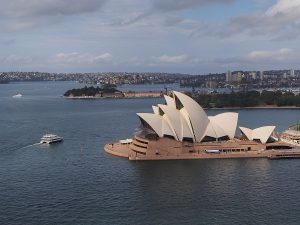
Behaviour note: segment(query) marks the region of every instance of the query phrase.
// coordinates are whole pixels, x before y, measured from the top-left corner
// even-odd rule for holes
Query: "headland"
[[[139,113],[137,114],[141,122],[140,130],[136,133],[132,139],[121,140],[117,142],[107,144],[103,147],[107,153],[132,160],[163,160],[186,159],[210,159],[233,158],[267,158],[271,159],[284,158],[293,158],[300,157],[300,148],[296,144],[298,140],[291,142],[286,141],[282,136],[275,132],[275,126],[265,126],[254,129],[239,126],[240,134],[236,134],[238,119],[238,113],[228,112],[222,113],[215,116],[207,116],[205,112],[200,105],[188,96],[182,93],[174,91],[171,96],[165,96],[166,104],[159,104],[153,107],[153,113]]]

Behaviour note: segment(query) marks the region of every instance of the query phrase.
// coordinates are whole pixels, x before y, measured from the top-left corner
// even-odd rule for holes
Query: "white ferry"
[[[49,144],[58,143],[63,141],[63,138],[53,134],[45,134],[41,139],[40,143],[43,144]]]
[[[23,95],[19,93],[18,94],[11,96],[14,98],[21,98]]]
[[[281,134],[280,140],[286,143],[296,146],[300,146],[300,126],[298,123],[294,125],[289,127],[288,129]]]

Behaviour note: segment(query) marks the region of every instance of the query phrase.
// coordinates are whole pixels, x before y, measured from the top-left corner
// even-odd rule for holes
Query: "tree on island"
[[[96,96],[97,94],[101,95],[104,93],[113,93],[120,92],[120,91],[116,89],[116,85],[110,84],[104,84],[100,87],[99,86],[95,87],[91,86],[89,87],[85,86],[84,88],[74,89],[69,90],[64,93],[65,98],[66,97],[73,96]]]

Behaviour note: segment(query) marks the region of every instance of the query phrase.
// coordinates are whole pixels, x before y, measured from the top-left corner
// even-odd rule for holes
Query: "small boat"
[[[11,96],[14,98],[21,98],[23,95],[19,93],[18,94]]]
[[[45,134],[41,139],[40,143],[43,144],[49,144],[58,143],[63,141],[63,138],[58,136],[54,134]]]

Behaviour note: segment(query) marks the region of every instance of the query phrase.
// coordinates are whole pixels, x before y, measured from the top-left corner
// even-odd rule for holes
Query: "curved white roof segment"
[[[270,137],[273,132],[274,131],[276,127],[274,126],[263,126],[265,127],[260,127],[253,130],[248,128],[242,127],[240,127],[241,132],[250,140],[252,140],[257,139],[261,141],[261,143],[265,144]]]
[[[225,135],[223,136],[227,136],[226,135],[231,139],[233,139],[235,135],[238,119],[238,113],[230,112],[225,112],[227,113],[222,113],[215,116],[209,117],[209,119],[212,123],[215,128],[217,133],[223,133],[224,131]],[[218,130],[221,129],[220,131]]]
[[[255,130],[256,137],[253,138],[255,139],[260,139],[261,141],[261,142],[265,144],[272,134],[276,127],[274,126],[263,126],[265,127],[260,127],[255,129],[254,132]]]
[[[205,134],[205,132],[209,122],[209,120],[206,114],[202,108],[198,103],[188,96],[179,92],[175,91],[174,90],[174,94],[179,100],[183,106],[184,111],[185,117],[187,120],[189,117],[189,121],[187,121],[187,123],[191,122],[190,123],[195,139],[196,142],[200,142],[203,138]]]
[[[165,119],[167,119],[171,128],[174,132],[174,138],[178,140],[182,140],[181,135],[181,128],[180,117],[180,113],[177,109],[167,105],[158,104],[158,107],[166,114],[162,117],[168,117]]]
[[[184,137],[191,138],[193,138],[193,135],[189,128],[187,123],[183,116],[182,116],[180,111],[175,108],[171,106],[167,105],[158,104],[158,107],[165,113],[163,116],[164,119],[169,122],[170,127],[174,133],[174,137],[177,141],[178,140],[182,141]]]
[[[228,135],[213,119],[213,117],[209,117],[210,122],[209,123],[206,130],[205,135],[206,136],[212,137],[217,139],[218,138],[226,136],[228,136]]]
[[[181,117],[182,115],[182,120],[184,120],[184,122],[187,126],[188,134],[189,132],[192,136],[193,141],[196,142],[196,141],[193,129],[190,118],[189,117],[188,113],[185,108],[182,108],[180,111]]]
[[[163,135],[168,135],[173,136],[175,140],[179,140],[175,131],[172,126],[172,124],[166,114],[165,113],[162,117],[163,119],[162,121],[164,125],[163,126]]]
[[[244,134],[248,140],[253,140],[253,130],[245,127],[239,127],[239,128],[243,135]]]
[[[193,133],[188,124],[186,120],[182,114],[180,112],[180,116],[181,130],[181,141],[183,141],[183,138],[190,138],[194,141],[195,141]]]
[[[177,140],[178,140],[175,133],[174,132],[169,122],[163,117],[162,118],[162,136],[167,135],[172,136]]]
[[[147,123],[156,133],[159,137],[163,137],[162,116],[150,113],[137,113],[138,117],[139,117]]]
[[[152,107],[154,114],[160,115],[159,114],[159,108],[156,106],[152,106]]]
[[[176,108],[175,100],[171,97],[167,95],[164,95],[164,97],[168,106],[170,106],[174,108]]]
[[[156,114],[148,113],[137,113],[138,117],[146,122],[155,132],[159,137],[164,137],[162,136],[167,135],[174,136],[174,133],[168,122],[161,116]]]

